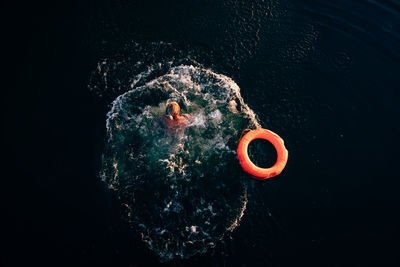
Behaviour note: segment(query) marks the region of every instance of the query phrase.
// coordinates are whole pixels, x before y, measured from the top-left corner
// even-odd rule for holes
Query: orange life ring
[[[262,180],[270,178],[280,174],[285,167],[288,159],[288,152],[284,145],[283,139],[273,132],[266,129],[259,128],[255,130],[249,130],[240,140],[237,150],[239,160],[241,165],[244,170],[256,178]],[[255,139],[264,139],[272,143],[275,148],[277,152],[277,161],[272,167],[268,168],[261,168],[255,165],[250,159],[248,155],[248,144]]]

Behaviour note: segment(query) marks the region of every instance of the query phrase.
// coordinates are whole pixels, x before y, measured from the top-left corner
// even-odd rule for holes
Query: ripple
[[[327,1],[303,0],[298,2],[297,5],[299,14],[305,18],[312,20],[314,24],[341,34],[353,40],[361,41],[363,43],[370,46],[390,58],[394,57],[399,61],[400,55],[396,46],[400,40],[399,17],[400,4],[393,1],[361,1],[356,4],[350,1],[346,1],[342,0],[333,2]]]

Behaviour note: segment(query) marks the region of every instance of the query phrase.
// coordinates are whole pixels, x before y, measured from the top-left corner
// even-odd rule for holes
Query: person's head
[[[175,118],[180,115],[180,107],[178,103],[172,101],[172,102],[167,103],[166,111],[166,115],[169,116],[173,116],[171,117]]]

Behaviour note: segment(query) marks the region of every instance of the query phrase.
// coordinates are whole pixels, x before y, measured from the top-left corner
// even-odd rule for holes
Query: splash
[[[187,258],[197,253],[202,253],[222,239],[226,232],[235,230],[246,208],[247,199],[246,186],[237,159],[236,150],[238,137],[243,129],[259,127],[254,112],[243,102],[238,85],[230,78],[199,66],[187,65],[171,67],[168,73],[155,78],[140,86],[134,86],[138,78],[132,79],[132,89],[118,96],[113,102],[106,121],[107,140],[101,173],[102,179],[117,195],[126,211],[127,219],[132,227],[151,250],[157,254],[162,262],[178,258]],[[192,120],[184,132],[169,134],[159,125],[157,117],[165,112],[166,102],[172,100],[179,103],[183,113],[191,113]]]

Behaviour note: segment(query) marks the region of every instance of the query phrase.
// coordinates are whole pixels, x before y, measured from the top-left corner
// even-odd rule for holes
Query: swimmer
[[[188,123],[190,119],[190,115],[188,114],[184,114],[180,115],[180,107],[178,103],[172,101],[167,103],[165,115],[161,114],[158,117],[159,124],[163,126],[168,132],[175,132],[179,130],[182,130],[187,127]]]

